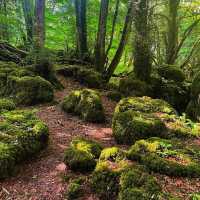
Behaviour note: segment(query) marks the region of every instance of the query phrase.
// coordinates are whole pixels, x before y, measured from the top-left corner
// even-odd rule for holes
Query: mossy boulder
[[[49,102],[53,100],[54,94],[53,88],[51,84],[49,82],[42,78],[38,76],[34,77],[26,76],[20,78],[15,76],[9,76],[8,79],[8,91],[9,95],[13,97],[16,100],[17,104],[28,105],[33,105],[39,103]]]
[[[118,198],[118,200],[147,200],[151,199],[156,200],[160,199],[159,197],[161,192],[161,188],[160,187],[156,181],[156,179],[148,174],[138,169],[134,168],[131,169],[126,171],[121,174],[120,181],[120,190]]]
[[[195,177],[199,177],[200,175],[200,170],[199,159],[194,156],[186,149],[184,144],[177,142],[179,141],[166,140],[158,138],[149,138],[151,139],[137,141],[130,149],[128,153],[128,158],[132,160],[136,160],[147,167],[148,169],[158,173],[165,174],[171,176]]]
[[[8,110],[6,111],[14,110],[16,107],[15,103],[10,99],[9,99],[4,98],[0,99],[0,112],[3,111]]]
[[[112,125],[113,133],[113,135],[116,141],[120,144],[132,144],[139,139],[144,139],[155,136],[162,136],[165,132],[166,128],[164,123],[157,117],[152,114],[145,113],[141,112],[131,111],[133,110],[129,110],[124,112],[123,112],[116,114],[115,114]]]
[[[131,77],[127,77],[129,78],[124,78],[120,80],[119,89],[119,90],[123,95],[127,97],[129,96],[140,97],[148,95],[152,94],[151,93],[150,87],[145,82],[135,79]]]
[[[149,97],[133,97],[131,98],[126,98],[121,100],[116,107],[113,118],[112,127],[113,131],[113,135],[118,143],[123,144],[133,144],[137,139],[143,139],[155,136],[160,136],[164,137],[166,132],[166,127],[164,123],[155,113],[161,113],[174,114],[175,110],[166,102],[162,100],[157,99],[153,99]]]
[[[70,147],[66,149],[64,158],[64,162],[74,171],[85,172],[91,171],[95,168],[96,164],[96,160],[99,156],[102,148],[97,142],[91,140],[80,138],[79,138],[72,141]]]
[[[185,79],[185,75],[182,70],[178,67],[173,65],[165,65],[158,68],[158,74],[162,77],[166,79],[171,80],[178,82],[183,82]]]
[[[17,110],[12,111],[6,111],[1,114],[0,129],[0,179],[5,178],[11,175],[15,172],[16,166],[21,162],[25,160],[29,159],[34,156],[42,149],[47,146],[48,138],[48,127],[41,121],[36,117],[33,111]]]
[[[60,67],[56,70],[57,74],[62,75],[65,77],[72,77],[76,78],[77,76],[78,71],[81,67],[82,66],[70,65],[68,66]]]
[[[116,90],[110,90],[112,91],[108,91],[106,94],[106,95],[110,100],[118,102],[122,99],[123,95],[121,94],[122,93]]]
[[[83,120],[91,122],[103,122],[105,119],[104,109],[103,108],[100,96],[99,95],[96,91],[89,89],[85,89],[81,90],[78,90],[74,91],[71,93],[66,97],[65,98],[62,104],[62,109],[67,112],[70,113],[77,115],[79,115]]]
[[[80,68],[77,73],[77,80],[81,83],[89,87],[94,88],[101,88],[103,84],[104,80],[103,82],[102,75],[100,73],[91,68]]]

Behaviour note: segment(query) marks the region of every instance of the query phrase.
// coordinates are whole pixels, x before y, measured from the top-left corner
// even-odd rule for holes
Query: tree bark
[[[45,18],[45,0],[35,0],[35,14],[34,31],[34,47],[36,50],[40,50],[43,49],[45,42]]]
[[[98,31],[97,35],[97,39],[95,49],[95,65],[97,70],[101,72],[104,70],[104,66],[106,61],[105,47],[106,31],[107,20],[108,12],[109,0],[101,0],[101,4],[99,20]]]
[[[77,38],[77,49],[79,57],[83,61],[88,52],[87,41],[87,25],[86,14],[87,0],[75,0],[75,6],[76,16],[76,20]]]
[[[137,1],[139,0],[134,0],[134,5],[135,25],[136,33],[135,37],[134,58],[134,71],[137,78],[141,80],[146,81],[149,79],[151,73],[152,61],[152,56],[150,51],[149,28],[149,0],[143,0]]]
[[[22,5],[24,16],[26,27],[27,39],[28,45],[32,45],[33,39],[33,7],[32,0],[22,0]]]
[[[167,41],[166,58],[166,63],[169,65],[173,65],[175,62],[174,56],[178,43],[178,9],[180,4],[180,0],[168,0],[169,17],[168,24]]]
[[[128,9],[126,17],[122,34],[120,42],[117,50],[114,57],[111,62],[111,63],[107,69],[105,73],[105,78],[108,82],[110,79],[119,63],[121,58],[126,44],[128,39],[129,33],[131,28],[133,13],[133,3],[131,0],[128,7]]]

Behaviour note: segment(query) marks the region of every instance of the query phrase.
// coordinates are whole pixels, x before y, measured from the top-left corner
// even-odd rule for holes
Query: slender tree
[[[105,42],[106,36],[106,30],[107,20],[108,12],[109,0],[101,0],[100,13],[99,18],[99,22],[97,36],[96,44],[95,49],[95,65],[97,70],[101,72],[104,70],[104,66],[106,61]]]
[[[28,45],[32,45],[33,39],[33,0],[22,0],[22,5],[24,16],[26,28],[27,37],[27,41]]]
[[[134,70],[136,77],[142,80],[146,81],[149,79],[151,71],[152,63],[152,57],[150,49],[149,31],[149,4],[150,0],[134,0],[134,14],[135,28],[134,57]]]
[[[34,47],[39,50],[43,48],[45,43],[45,12],[45,0],[35,0],[35,13],[34,30]]]
[[[118,47],[114,57],[111,62],[109,66],[106,70],[105,75],[105,79],[108,81],[110,79],[119,63],[123,53],[125,47],[127,42],[131,26],[132,22],[133,14],[133,1],[130,1],[128,7],[127,15],[126,16],[124,26],[122,33],[121,39]]]
[[[75,0],[75,6],[76,16],[76,20],[77,38],[77,49],[79,58],[84,59],[88,52],[87,41],[87,25],[86,14],[87,0]]]

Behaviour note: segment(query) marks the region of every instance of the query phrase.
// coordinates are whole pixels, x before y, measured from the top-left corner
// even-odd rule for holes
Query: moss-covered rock
[[[130,149],[128,153],[128,158],[132,160],[136,160],[143,164],[148,168],[153,171],[164,174],[175,176],[200,177],[200,169],[199,160],[194,157],[184,148],[183,144],[180,143],[180,144],[176,141],[174,142],[170,140],[165,140],[157,138],[152,138],[148,140],[141,140],[136,142]]]
[[[169,80],[173,80],[177,82],[183,82],[185,80],[185,76],[183,72],[179,67],[172,65],[164,65],[165,66],[161,66],[159,69],[158,67],[158,74],[162,77]]]
[[[72,77],[76,78],[77,76],[78,71],[81,67],[82,66],[70,65],[69,66],[59,67],[56,71],[57,73],[64,76],[65,77]]]
[[[10,99],[3,98],[1,99],[0,100],[0,112],[3,111],[8,110],[6,111],[13,110],[16,108],[16,107],[15,103]]]
[[[14,96],[12,97],[16,100],[17,104],[29,105],[33,105],[39,103],[49,102],[52,101],[54,96],[53,89],[52,85],[49,82],[42,78],[38,76],[36,77],[25,76],[20,78],[15,76],[9,76],[8,79],[8,92],[10,96]]]
[[[9,176],[13,174],[17,165],[22,161],[30,158],[35,155],[43,148],[47,145],[48,139],[48,127],[42,122],[38,119],[32,111],[16,110],[12,111],[6,111],[1,114],[0,129],[0,179]]]
[[[115,114],[117,114],[119,112],[124,112],[130,110],[142,112],[149,113],[160,113],[175,114],[176,112],[173,107],[168,104],[167,102],[160,99],[153,99],[149,97],[131,97],[129,98],[125,98],[120,101],[117,106],[115,110]]]
[[[147,200],[151,199],[158,200],[160,195],[161,189],[157,182],[156,182],[155,178],[144,172],[135,168],[133,168],[131,169],[126,171],[121,174],[120,181],[120,190],[118,198],[118,200]]]
[[[96,91],[88,89],[82,89],[84,90],[80,90],[74,91],[71,93],[66,97],[65,98],[62,104],[62,107],[64,111],[75,114],[80,116],[83,120],[91,122],[103,122],[105,119],[104,109],[103,108],[100,97]]]
[[[81,83],[89,87],[94,88],[101,88],[102,86],[104,81],[103,80],[101,74],[93,69],[87,68],[89,69],[85,68],[80,68],[77,73],[77,80]]]
[[[118,102],[122,99],[123,96],[119,91],[115,90],[111,90],[113,91],[108,91],[106,94],[106,95],[110,100]]]
[[[78,171],[83,172],[91,171],[95,168],[96,164],[96,160],[99,156],[102,148],[97,142],[81,138],[79,138],[72,141],[70,147],[66,149],[65,154],[64,160],[67,165],[74,171]]]
[[[135,78],[127,77],[129,78],[124,78],[120,80],[119,89],[119,90],[123,95],[127,97],[128,96],[136,96],[140,97],[148,95],[152,94],[151,93],[150,91],[151,91],[149,86],[144,82],[139,80],[133,79]]]
[[[144,139],[155,136],[162,136],[165,132],[166,128],[164,123],[157,117],[152,114],[145,113],[141,112],[131,111],[133,110],[128,110],[128,111],[116,113],[115,114],[112,125],[113,133],[113,135],[116,141],[121,144],[133,144],[136,140],[140,139]]]

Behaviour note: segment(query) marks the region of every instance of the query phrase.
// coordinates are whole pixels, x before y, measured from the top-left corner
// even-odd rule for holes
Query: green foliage
[[[67,112],[75,114],[80,116],[83,120],[91,122],[103,122],[105,119],[104,109],[103,108],[99,94],[96,91],[88,89],[84,89],[82,90],[78,90],[74,91],[67,96],[65,98],[62,104],[62,109]]]

